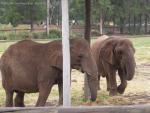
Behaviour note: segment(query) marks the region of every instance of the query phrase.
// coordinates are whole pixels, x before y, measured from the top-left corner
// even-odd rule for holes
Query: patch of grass
[[[16,42],[17,41],[1,41],[0,44],[0,54],[2,54],[8,47]]]
[[[109,99],[110,97],[107,91],[101,91],[101,89],[98,93],[98,98],[97,96],[98,100],[104,101]]]
[[[137,48],[142,47],[140,48],[145,47],[150,47],[150,37],[141,37],[139,38],[130,38],[130,39],[133,43],[136,49]]]
[[[138,63],[139,61],[139,63],[143,62],[141,63],[146,62],[150,62],[150,37],[143,37],[139,38],[131,38],[131,40],[133,43],[136,50],[135,57]]]

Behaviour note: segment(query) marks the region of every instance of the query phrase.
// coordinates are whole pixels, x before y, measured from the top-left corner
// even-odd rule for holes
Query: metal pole
[[[70,106],[71,104],[70,88],[70,53],[69,38],[69,21],[68,6],[68,0],[62,0],[61,4],[62,2],[62,37],[63,53],[63,106]]]
[[[46,25],[47,37],[49,34],[49,19],[50,15],[49,12],[50,4],[50,0],[47,0],[47,23],[46,21],[47,27]]]

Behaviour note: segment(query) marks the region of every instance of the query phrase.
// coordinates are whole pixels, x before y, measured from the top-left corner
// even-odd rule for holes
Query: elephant
[[[63,69],[62,60],[62,41],[60,40],[55,40],[44,44],[42,43],[35,42],[29,39],[27,39],[18,42],[10,46],[3,54],[0,61],[0,65],[2,76],[2,83],[4,90],[5,88],[6,96],[6,107],[10,107],[14,106],[19,107],[24,107],[24,97],[25,93],[32,93],[39,92],[38,100],[37,101],[35,106],[44,106],[49,95],[52,87],[54,84],[58,84],[59,98],[59,104],[63,104],[63,88],[62,73]],[[70,49],[71,69],[75,69],[80,70],[88,75],[88,83],[90,87],[91,97],[91,101],[95,101],[97,97],[98,74],[98,71],[97,66],[91,51],[90,46],[86,40],[81,38],[77,38],[73,39],[70,39]],[[16,93],[16,96],[14,100],[14,105],[13,102],[13,94]]]
[[[109,95],[113,96],[116,95],[117,95],[117,93],[123,94],[127,85],[127,81],[132,80],[134,76],[135,72],[135,68],[136,64],[134,56],[135,52],[134,46],[130,40],[126,38],[116,37],[101,36],[91,45],[91,49],[97,65],[98,71],[98,78],[99,82],[98,84],[99,88],[97,89],[100,89],[100,77],[106,77],[107,87],[108,92],[109,90]],[[117,70],[121,82],[119,86],[117,88],[116,76]]]

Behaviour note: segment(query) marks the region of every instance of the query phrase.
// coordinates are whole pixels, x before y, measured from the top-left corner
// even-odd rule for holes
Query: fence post
[[[68,0],[63,0],[61,1],[62,5],[62,38],[63,54],[63,106],[70,106],[71,104],[70,88],[70,53],[69,38],[69,21],[68,6]]]
[[[50,0],[47,0],[47,22],[46,25],[47,23],[46,29],[47,33],[47,37],[49,34],[49,16],[50,18],[49,10],[50,4]]]

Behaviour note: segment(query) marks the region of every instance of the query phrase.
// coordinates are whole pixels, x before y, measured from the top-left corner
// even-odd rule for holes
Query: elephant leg
[[[17,92],[17,94],[15,98],[15,107],[24,107],[25,106],[24,103],[24,93],[22,92]]]
[[[13,95],[14,91],[11,91],[5,90],[6,94],[6,104],[5,102],[6,107],[13,107]]]
[[[36,105],[36,107],[43,106],[44,106],[49,95],[53,84],[51,83],[52,84],[44,83],[40,83],[39,86],[39,95]]]
[[[121,82],[122,83],[118,86],[117,91],[121,94],[123,94],[127,85],[127,81],[126,80],[125,75],[123,75],[123,73],[121,69],[119,69],[118,72]]]
[[[59,105],[62,105],[63,103],[63,83],[61,82],[62,83],[58,83],[59,96]]]
[[[107,74],[106,78],[107,86],[107,91],[110,91],[110,87],[109,76]]]
[[[100,77],[102,76],[98,75],[98,90],[101,90],[100,85]]]
[[[108,75],[109,79],[108,82],[109,80],[109,86],[110,84],[109,90],[110,88],[109,92],[109,95],[112,96],[117,95],[117,87],[116,76],[115,72],[116,73],[113,69],[112,71],[113,72]]]

